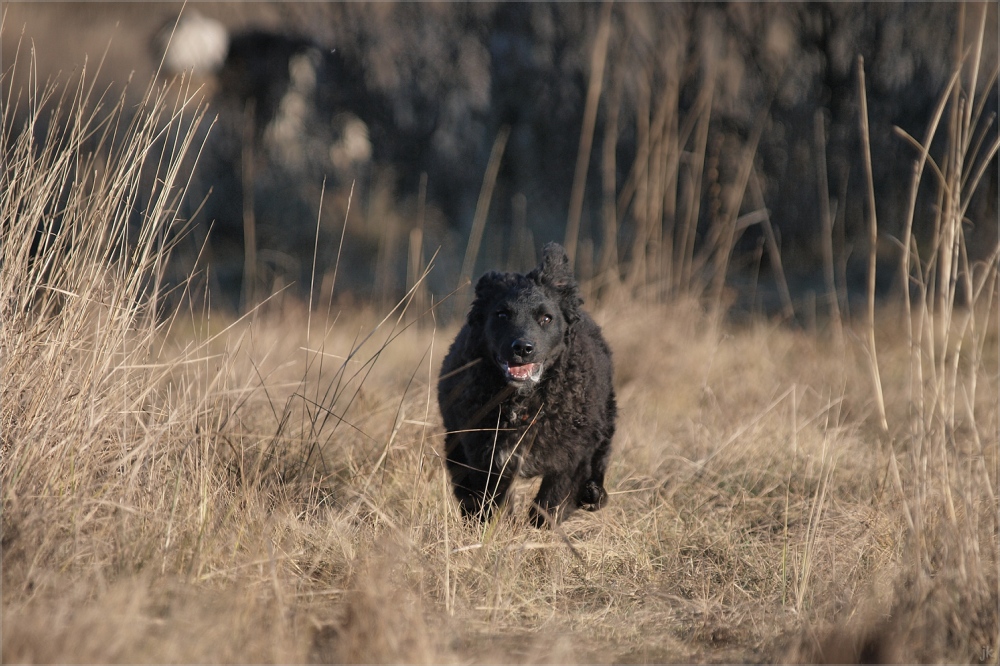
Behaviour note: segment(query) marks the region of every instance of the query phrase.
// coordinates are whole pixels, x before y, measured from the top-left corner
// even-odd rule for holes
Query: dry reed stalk
[[[675,293],[676,288],[674,282],[675,271],[674,266],[675,247],[677,234],[678,191],[680,174],[680,165],[683,158],[682,146],[687,143],[688,134],[693,126],[688,122],[688,128],[680,128],[679,109],[680,81],[675,73],[679,68],[678,57],[673,53],[665,67],[669,73],[667,79],[665,97],[668,112],[664,120],[663,141],[661,153],[661,170],[664,179],[662,198],[660,204],[661,211],[660,238],[658,250],[660,265],[658,276],[665,294]]]
[[[788,599],[787,589],[789,574],[789,569],[791,565],[789,547],[789,507],[792,483],[792,468],[790,468],[785,490],[782,533],[781,576],[781,601],[782,607],[786,606]],[[791,437],[792,445],[791,458],[793,465],[798,457],[799,442],[798,413],[798,392],[797,387],[792,387],[791,398]]]
[[[307,316],[306,339],[308,345],[311,337],[311,330],[313,305],[319,241],[326,184],[326,179],[325,175],[322,182],[317,214],[314,238],[314,248],[310,276],[309,294],[307,304]]]
[[[823,110],[817,110],[814,116],[814,134],[817,151],[817,171],[820,213],[822,226],[821,235],[824,279],[827,292],[828,307],[835,341],[838,350],[844,351],[845,346],[843,331],[843,322],[840,311],[839,294],[836,283],[834,268],[833,235],[833,221],[830,208],[829,183],[827,172],[825,115]]]
[[[753,204],[761,214],[756,222],[764,231],[765,244],[775,275],[775,279],[782,304],[782,313],[785,321],[793,321],[795,317],[795,312],[784,271],[776,236],[764,201],[762,189],[755,170],[751,175],[749,186]]]
[[[407,264],[407,281],[406,286],[408,290],[418,283],[425,267],[424,258],[424,234],[426,210],[427,175],[425,171],[421,176],[419,184],[417,207],[417,224],[409,233],[409,248]],[[427,308],[429,300],[425,282],[415,294],[414,303],[417,313],[423,313]]]
[[[670,254],[664,254],[670,243],[664,240],[664,234],[666,201],[676,197],[676,168],[680,153],[677,149],[676,122],[678,88],[671,76],[661,96],[652,124],[653,130],[650,155],[648,199],[646,217],[648,221],[644,246],[647,257],[645,283],[654,285],[658,293],[670,288]]]
[[[326,320],[330,322],[334,292],[340,265],[340,261],[343,254],[344,242],[349,215],[351,208],[356,181],[352,181],[345,210],[344,219],[338,244],[334,267],[329,279],[330,284],[329,291],[330,292],[327,307]]]
[[[795,611],[802,612],[813,571],[816,554],[818,535],[822,524],[827,502],[827,496],[831,483],[831,478],[837,465],[837,456],[829,452],[828,440],[824,437],[822,450],[820,456],[820,479],[812,498],[803,546],[802,561],[802,566],[796,590]]]
[[[863,58],[858,56],[858,80],[860,104],[859,122],[863,148],[863,160],[867,182],[867,208],[869,216],[869,249],[867,301],[868,307],[867,349],[869,357],[869,363],[879,420],[879,424],[883,432],[888,432],[885,404],[877,357],[875,342],[875,276],[878,238],[874,188],[872,170],[868,120],[867,97],[865,87],[864,64]]]
[[[649,184],[649,160],[651,153],[650,119],[651,105],[651,72],[647,72],[647,76],[640,79],[637,88],[637,99],[636,106],[637,144],[638,148],[634,168],[634,195],[632,199],[632,207],[636,228],[631,257],[628,281],[629,290],[634,293],[647,273],[645,243],[650,222],[647,217],[647,208]],[[619,204],[619,211],[623,213],[623,208]]]
[[[380,310],[386,309],[394,297],[394,279],[396,275],[394,268],[398,262],[396,257],[400,249],[399,238],[402,234],[402,222],[397,215],[386,198],[382,198],[379,203],[380,209],[374,211],[371,207],[367,212],[370,227],[379,229],[378,247],[376,256],[373,294]]]
[[[714,87],[710,85],[703,87],[695,107],[695,116],[697,120],[695,129],[694,162],[690,168],[692,181],[689,187],[689,194],[685,217],[679,231],[679,239],[676,245],[678,256],[673,260],[678,272],[675,282],[682,289],[691,290],[693,286],[696,231],[701,209],[701,196],[708,143]],[[714,80],[714,76],[710,76],[707,80]]]
[[[463,286],[471,281],[472,274],[482,239],[488,214],[493,191],[506,145],[510,132],[510,126],[503,126],[498,133],[493,145],[476,208],[465,256],[459,276],[459,286]]]
[[[241,313],[249,311],[257,305],[258,258],[257,252],[255,216],[255,158],[254,154],[255,134],[255,107],[252,99],[246,103],[243,122],[242,161],[244,254],[244,263],[240,302]]]
[[[757,147],[764,128],[767,116],[767,107],[764,107],[756,118],[749,138],[743,149],[739,164],[738,174],[726,200],[723,216],[710,233],[707,244],[714,257],[713,267],[711,303],[717,318],[721,316],[723,291],[737,231],[739,213],[756,157]]]
[[[527,197],[522,193],[517,193],[511,198],[512,220],[512,227],[507,256],[506,268],[507,272],[522,272],[538,264],[535,257],[536,247],[533,235],[528,225],[527,216]]]
[[[631,202],[636,227],[627,281],[632,294],[636,294],[642,287],[651,290],[656,300],[675,291],[674,263],[679,170],[683,157],[681,149],[692,131],[694,115],[689,116],[683,128],[679,128],[679,83],[673,69],[667,65],[667,84],[660,94],[652,118],[648,116],[652,109],[650,97],[654,72],[650,68],[646,85],[641,86],[639,107],[645,108],[645,113],[636,112],[640,148],[629,176],[618,198],[618,224]]]
[[[597,34],[595,38],[591,61],[591,70],[585,106],[571,196],[564,244],[571,268],[575,264],[584,196],[598,108],[603,82],[608,45],[611,29],[612,0],[604,0]]]
[[[656,285],[658,281],[660,245],[658,239],[662,226],[661,222],[663,197],[662,192],[664,184],[662,166],[664,125],[666,121],[668,104],[668,90],[663,90],[650,123],[650,146],[646,170],[647,176],[646,199],[639,202],[645,209],[643,217],[645,223],[641,239],[645,270],[641,281],[643,286]]]
[[[598,274],[618,282],[618,250],[617,246],[618,216],[616,205],[617,177],[616,152],[620,129],[619,120],[622,104],[623,82],[622,68],[619,64],[618,71],[613,76],[608,117],[605,123],[602,150],[602,188],[603,198],[602,209],[603,231],[601,254],[598,263]]]

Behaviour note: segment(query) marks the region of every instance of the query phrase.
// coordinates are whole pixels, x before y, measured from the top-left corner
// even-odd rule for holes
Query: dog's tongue
[[[509,365],[508,369],[510,376],[518,380],[524,380],[530,378],[535,366],[532,362],[527,364],[519,365]]]

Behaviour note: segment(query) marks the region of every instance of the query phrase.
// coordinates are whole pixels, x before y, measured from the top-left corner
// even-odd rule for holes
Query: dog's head
[[[542,264],[527,274],[489,272],[482,276],[476,286],[476,296],[469,315],[469,323],[483,352],[497,367],[507,382],[522,391],[530,391],[542,378],[544,373],[560,356],[565,349],[567,333],[579,317],[580,300],[577,284],[563,248],[556,243],[545,245]]]

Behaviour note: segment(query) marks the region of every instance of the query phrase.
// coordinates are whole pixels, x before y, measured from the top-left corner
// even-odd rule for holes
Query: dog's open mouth
[[[542,375],[543,363],[510,364],[499,359],[497,360],[507,380],[518,383],[527,382],[537,383]]]

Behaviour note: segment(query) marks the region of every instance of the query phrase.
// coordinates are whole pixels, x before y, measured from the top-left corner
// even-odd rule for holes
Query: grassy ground
[[[191,333],[180,322],[154,367],[129,370],[152,385],[144,396],[117,387],[80,402],[69,376],[55,379],[42,397],[32,435],[4,441],[3,646],[6,661],[233,661],[616,662],[810,660],[831,630],[851,637],[876,629],[878,648],[921,660],[976,661],[980,647],[996,647],[996,505],[985,484],[996,486],[996,373],[985,373],[978,391],[982,452],[947,451],[954,477],[979,464],[985,478],[949,518],[937,484],[923,497],[904,435],[879,432],[864,364],[815,335],[763,323],[718,335],[691,306],[650,309],[629,306],[597,311],[615,352],[622,417],[608,483],[613,502],[599,514],[578,516],[556,532],[532,530],[524,521],[531,489],[519,486],[510,515],[484,528],[463,523],[452,500],[439,454],[442,433],[432,390],[436,369],[453,329],[383,327],[345,363],[358,336],[375,329],[370,316],[343,316],[325,336],[300,310],[237,324],[196,353],[182,350]],[[906,408],[895,342],[884,349],[890,422],[906,423]],[[908,530],[906,513],[925,514],[922,530]],[[24,432],[24,423],[7,423],[6,432]],[[41,380],[22,376],[24,392]]]
[[[909,310],[887,307],[851,326],[809,332],[765,321],[731,326],[684,298],[654,305],[612,294],[594,312],[614,351],[621,416],[608,478],[611,503],[600,513],[576,516],[556,531],[537,531],[524,524],[531,488],[517,485],[510,512],[489,525],[466,525],[458,514],[440,458],[442,431],[433,393],[437,368],[456,327],[401,308],[389,314],[270,302],[237,322],[193,305],[171,313],[158,306],[158,275],[179,221],[175,217],[197,109],[152,90],[135,120],[122,120],[119,107],[87,114],[87,85],[36,96],[25,132],[4,115],[3,185],[0,189],[0,481],[2,485],[2,650],[6,662],[658,662],[895,660],[997,662],[998,341],[996,319],[996,254],[984,265],[963,264],[958,186],[944,194],[938,254],[913,258],[916,296]],[[964,184],[963,170],[944,163],[942,176]],[[63,122],[42,123],[62,98]]]

